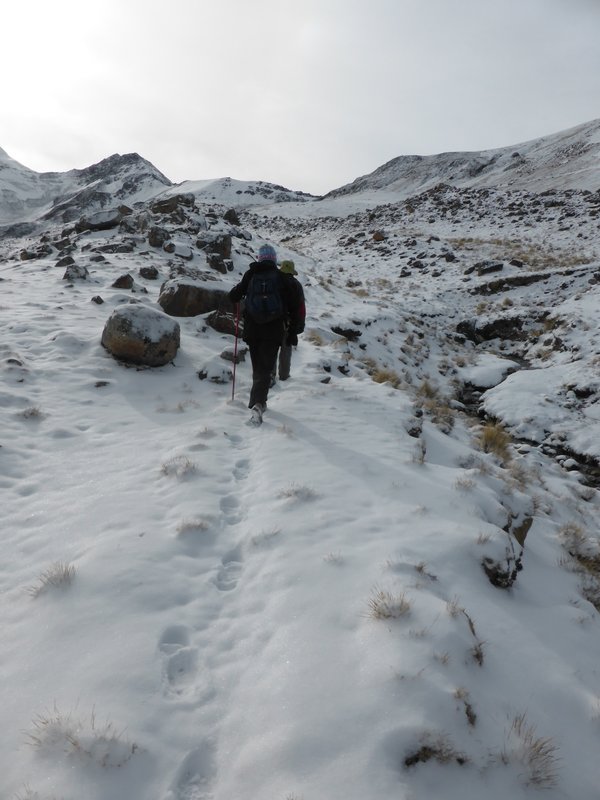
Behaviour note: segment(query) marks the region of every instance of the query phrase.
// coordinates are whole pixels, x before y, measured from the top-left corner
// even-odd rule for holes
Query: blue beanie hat
[[[269,261],[276,263],[277,259],[276,252],[273,246],[268,244],[264,244],[259,248],[258,255],[258,262]]]

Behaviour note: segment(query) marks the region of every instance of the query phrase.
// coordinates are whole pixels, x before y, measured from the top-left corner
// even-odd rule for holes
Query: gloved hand
[[[297,346],[298,344],[298,338],[297,334],[291,332],[287,334],[286,342],[287,346]]]

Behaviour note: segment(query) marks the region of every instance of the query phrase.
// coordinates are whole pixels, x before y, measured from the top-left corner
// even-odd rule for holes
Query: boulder
[[[194,252],[190,246],[171,240],[164,243],[163,248],[164,251],[174,255],[183,259],[183,260],[190,261],[194,259]]]
[[[129,363],[154,367],[166,365],[176,356],[180,343],[180,325],[160,311],[140,304],[131,304],[115,309],[105,324],[100,343],[116,358]]]
[[[48,245],[42,245],[35,250],[25,249],[21,250],[19,256],[21,261],[33,260],[45,257],[53,252],[52,248]]]
[[[208,281],[201,281],[190,278],[182,277],[166,281],[161,287],[158,302],[164,311],[171,316],[179,316],[184,317],[195,316],[220,309],[232,311],[233,307],[227,296],[227,291],[221,288],[217,288]]]
[[[148,241],[150,246],[160,248],[169,240],[170,236],[169,232],[165,229],[158,226],[152,226],[149,231],[148,237]]]
[[[230,234],[205,234],[199,238],[196,242],[197,247],[204,250],[209,254],[216,253],[224,259],[228,259],[231,257],[232,245],[232,238]]]
[[[236,330],[236,326],[235,313],[221,311],[220,309],[210,313],[206,320],[207,325],[219,333],[235,336]],[[241,337],[243,330],[243,324],[241,318],[238,322],[238,336]]]
[[[71,281],[76,280],[86,280],[89,276],[89,272],[85,266],[74,264],[70,264],[72,265],[68,265],[63,276],[63,280],[67,280]]]
[[[495,272],[503,271],[503,262],[499,261],[487,260],[482,261],[478,262],[474,265],[474,268],[479,276]]]
[[[141,277],[150,280],[154,280],[158,279],[159,275],[158,269],[154,266],[144,266],[139,269],[139,273]]]
[[[229,347],[222,351],[220,357],[224,360],[229,362],[238,364],[245,362],[246,356],[248,352],[248,348],[244,347],[238,348],[237,351],[232,347]]]
[[[231,262],[230,260],[226,260],[218,253],[211,253],[206,254],[206,262],[210,268],[222,274],[226,274],[228,270],[228,266]]]
[[[75,230],[79,233],[86,231],[95,231],[111,229],[119,226],[123,217],[122,211],[119,208],[100,211],[93,213],[88,216],[81,217],[75,226]]]
[[[125,273],[117,278],[112,284],[112,288],[123,289],[132,289],[134,285],[134,280],[131,274]]]
[[[233,225],[238,226],[241,224],[237,211],[232,208],[227,210],[223,216],[224,220],[228,222]]]

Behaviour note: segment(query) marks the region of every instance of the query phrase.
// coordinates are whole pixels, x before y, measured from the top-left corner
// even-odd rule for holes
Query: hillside
[[[231,800],[237,798],[384,800],[391,798],[534,798],[593,800],[598,788],[600,551],[597,528],[600,478],[599,397],[600,192],[568,183],[542,189],[452,184],[442,174],[428,190],[429,168],[411,179],[414,191],[383,188],[329,198],[235,203],[231,195],[252,185],[225,179],[165,188],[123,210],[120,196],[74,219],[46,216],[42,227],[0,238],[0,283],[3,297],[1,470],[4,502],[2,595],[4,722],[0,738],[0,796],[16,800]],[[248,427],[249,359],[239,362],[232,401],[232,316],[225,308],[179,317],[181,344],[173,361],[154,369],[118,362],[99,343],[105,324],[115,310],[138,307],[163,311],[165,287],[227,290],[237,281],[264,240],[298,265],[310,316],[292,361],[292,378],[273,387],[262,428]]]
[[[503,148],[476,152],[452,152],[429,156],[400,156],[383,165],[370,174],[358,178],[351,183],[329,193],[327,198],[376,190],[406,197],[432,188],[438,184],[445,183],[462,188],[499,187],[506,189],[542,192],[547,190],[586,189],[595,191],[600,189],[600,120],[596,120],[553,135]]]

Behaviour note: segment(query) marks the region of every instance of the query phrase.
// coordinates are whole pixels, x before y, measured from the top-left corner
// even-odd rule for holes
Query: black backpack
[[[285,311],[281,290],[281,278],[278,271],[276,268],[256,273],[250,278],[245,298],[245,308],[246,312],[254,322],[261,324],[267,323],[282,318]]]

